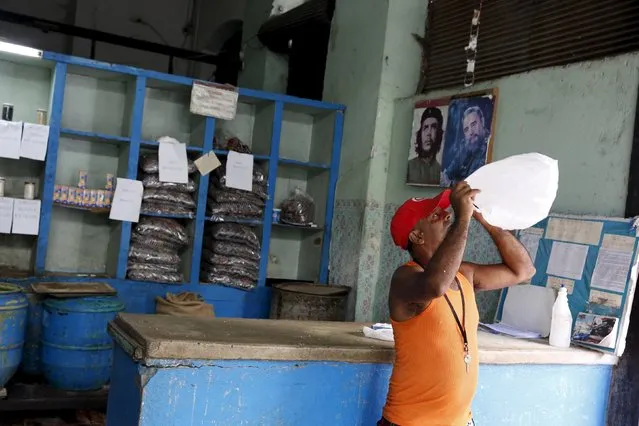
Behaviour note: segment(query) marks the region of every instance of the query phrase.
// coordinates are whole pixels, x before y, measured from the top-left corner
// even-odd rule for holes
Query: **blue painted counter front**
[[[299,360],[153,358],[149,348],[155,347],[158,355],[181,347],[188,358],[187,339],[177,342],[170,336],[163,342],[135,332],[134,321],[129,321],[133,327],[116,338],[114,369],[108,408],[108,426],[253,425],[311,426],[316,425],[374,425],[380,416],[385,398],[392,365],[386,356],[393,351],[386,343],[369,341],[355,333],[362,328],[355,324],[336,324],[332,334],[326,331],[333,325],[322,325],[323,330],[311,329],[308,324],[298,323],[297,332],[290,332],[309,344],[300,343],[297,351]],[[515,364],[486,364],[481,366],[479,385],[474,405],[475,418],[478,425],[503,425],[604,426],[612,366],[604,364],[573,365]],[[244,329],[235,334],[238,345],[235,357],[259,357],[261,351],[266,359],[276,348],[255,340],[255,334],[248,336]],[[232,356],[227,337],[207,347],[203,340],[197,346],[222,358]],[[345,340],[332,347],[322,347],[315,338],[322,334],[330,340],[346,330],[350,326],[351,347],[344,346]],[[281,343],[283,357],[293,354],[291,339]],[[276,321],[252,320],[254,324],[269,324],[266,328],[278,326]],[[271,336],[275,347],[282,336]],[[136,355],[145,357],[144,350],[151,358],[136,360]],[[193,327],[199,339],[206,337]],[[208,327],[222,329],[213,321]],[[341,353],[343,361],[334,360]],[[376,362],[362,362],[367,357]]]

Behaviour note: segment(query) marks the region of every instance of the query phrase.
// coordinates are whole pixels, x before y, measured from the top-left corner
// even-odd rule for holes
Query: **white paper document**
[[[625,252],[600,248],[595,267],[591,280],[591,287],[623,293],[625,290],[632,257],[632,252]]]
[[[186,150],[186,145],[172,138],[167,137],[159,138],[159,178],[160,182],[165,182],[180,183],[184,184],[188,183],[188,162]]]
[[[552,276],[548,276],[546,286],[555,290],[559,290],[563,285],[566,289],[569,296],[573,293],[575,281],[570,279],[556,277]]]
[[[22,133],[22,122],[13,122],[0,120],[0,157],[14,159],[20,159],[20,148]]]
[[[49,134],[49,126],[30,123],[24,123],[20,151],[20,157],[43,161],[45,160],[47,149]]]
[[[520,232],[519,239],[522,244],[526,249],[534,265],[536,260],[536,256],[541,238],[544,230],[541,228],[528,228]]]
[[[600,240],[604,222],[566,219],[560,218],[550,218],[548,224],[545,238],[548,239],[565,241],[583,244],[598,245]]]
[[[602,248],[619,251],[626,252],[633,252],[636,240],[636,238],[632,237],[610,234],[605,234],[603,238],[602,244]]]
[[[13,216],[14,198],[0,197],[0,234],[10,234],[13,220]]]
[[[509,326],[522,331],[527,331],[537,333],[544,337],[548,336],[550,331],[552,312],[552,308],[555,298],[554,291],[546,287],[534,285],[517,285],[509,288],[502,307],[502,314],[500,324],[503,326]]]
[[[226,166],[226,183],[227,187],[248,191],[252,191],[252,183],[254,159],[253,155],[229,151]]]
[[[584,245],[559,242],[555,241],[552,246],[550,257],[547,269],[547,274],[561,277],[570,278],[576,280],[581,280],[588,251],[588,246]]]
[[[14,199],[12,232],[13,234],[34,235],[38,235],[39,231],[39,227],[41,204],[41,200],[34,200]]]
[[[517,328],[501,323],[497,323],[491,324],[480,323],[480,326],[490,331],[501,334],[504,334],[512,337],[526,339],[537,339],[542,337],[540,333],[525,330],[521,330]]]
[[[138,222],[142,200],[143,192],[143,186],[141,181],[127,179],[121,178],[117,178],[116,188],[114,194],[111,208],[109,218],[115,220],[133,222]]]
[[[206,175],[221,166],[221,162],[213,151],[210,152],[202,156],[194,161],[195,165],[202,176]]]
[[[236,116],[239,94],[236,88],[217,85],[212,83],[194,82],[192,88],[190,108],[190,112],[194,114],[228,120],[233,120]]]

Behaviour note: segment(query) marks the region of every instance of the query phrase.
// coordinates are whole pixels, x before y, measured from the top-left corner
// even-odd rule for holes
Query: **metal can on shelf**
[[[2,107],[2,120],[8,121],[12,121],[13,119],[14,106],[13,105],[8,103],[4,103]]]
[[[23,198],[27,200],[31,200],[35,199],[35,183],[30,181],[25,181],[24,185],[24,189]]]
[[[56,202],[60,202],[60,189],[61,185],[56,184],[55,186],[54,184],[53,201]]]
[[[68,201],[68,199],[69,187],[65,185],[60,185],[59,189],[60,193],[59,198],[59,202],[63,203],[67,203]]]
[[[96,190],[97,194],[96,205],[96,207],[101,208],[105,207],[105,198],[106,190]]]
[[[45,109],[37,109],[36,114],[36,123],[40,125],[47,125],[48,118],[48,111]]]
[[[86,207],[90,207],[91,206],[90,201],[91,203],[91,191],[87,189],[82,189],[83,196],[82,201],[82,206]]]
[[[97,205],[97,198],[98,190],[92,189],[88,191],[90,191],[90,207],[96,207]]]
[[[6,181],[4,177],[0,177],[0,197],[4,197],[5,195],[5,185]]]
[[[68,204],[74,205],[77,204],[77,190],[79,190],[75,187],[68,187],[68,195],[67,200]]]
[[[83,201],[84,195],[84,189],[76,188],[75,193],[75,200],[73,203],[70,199],[69,202],[74,204],[78,206],[83,206],[84,204],[84,199]]]
[[[104,207],[106,207],[110,208],[112,203],[113,191],[105,191]]]
[[[88,172],[85,170],[80,170],[79,173],[78,188],[83,189],[85,189],[87,186],[88,176]]]
[[[110,190],[112,191],[114,187],[114,175],[112,174],[106,174],[106,183],[105,188],[106,190]]]

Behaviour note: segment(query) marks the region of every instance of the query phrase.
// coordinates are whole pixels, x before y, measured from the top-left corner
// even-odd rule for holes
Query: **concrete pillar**
[[[376,311],[375,300],[377,291],[380,286],[380,266],[383,261],[381,254],[382,239],[389,237],[385,216],[386,180],[393,119],[393,108],[395,99],[412,96],[418,83],[422,49],[414,40],[412,33],[424,34],[427,1],[418,0],[349,0],[337,2],[330,43],[325,79],[324,100],[341,103],[347,106],[335,215],[331,253],[331,279],[333,283],[352,286],[356,295],[350,306],[351,317],[358,321],[372,321]]]

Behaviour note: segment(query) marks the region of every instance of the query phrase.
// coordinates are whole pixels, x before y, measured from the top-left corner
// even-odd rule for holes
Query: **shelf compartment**
[[[254,226],[259,226],[263,224],[263,221],[260,219],[251,219],[237,218],[225,217],[221,219],[216,218],[206,215],[205,220],[211,223],[234,223],[247,225]]]
[[[143,216],[158,217],[163,218],[178,219],[193,220],[195,216],[195,213],[191,214],[179,214],[157,213],[147,213],[141,212],[140,215]]]
[[[250,154],[253,155],[255,161],[269,161],[270,157],[268,155],[254,154]],[[226,157],[229,153],[231,151],[229,151],[214,149],[213,152],[218,156]]]
[[[115,143],[130,143],[130,138],[126,137],[109,135],[109,134],[100,133],[64,128],[60,129],[61,136],[65,136],[69,138],[75,139],[79,139],[93,141],[101,141]]]
[[[159,142],[155,141],[152,141],[144,140],[139,143],[144,147],[148,147],[159,148]],[[202,153],[203,151],[202,147],[187,145],[186,150],[188,151],[186,152]]]
[[[328,164],[317,163],[294,160],[290,159],[280,158],[278,162],[281,165],[286,166],[290,166],[304,168],[317,169],[326,170],[330,170],[330,165]]]
[[[83,211],[92,213],[97,214],[110,214],[110,207],[88,207],[69,204],[58,202],[54,202],[53,206],[64,208]]]

